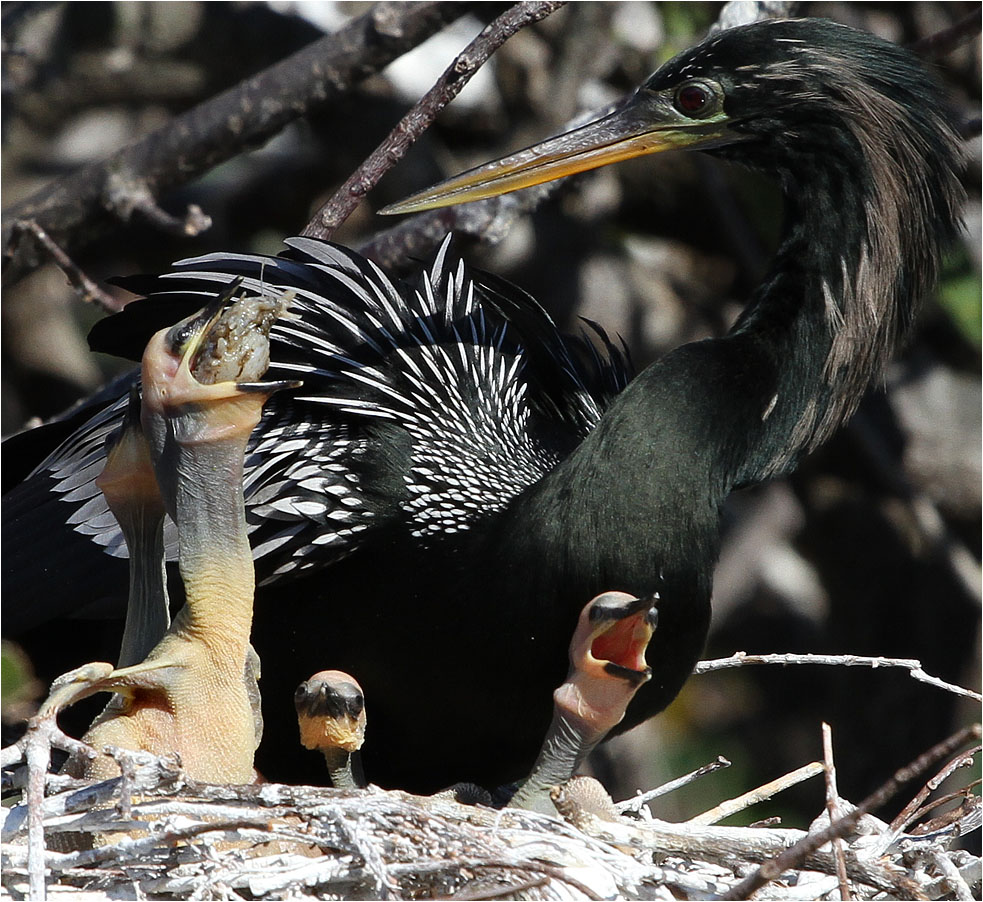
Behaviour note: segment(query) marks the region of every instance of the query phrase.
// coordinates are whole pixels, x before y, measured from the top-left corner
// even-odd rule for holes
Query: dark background
[[[848,426],[792,477],[735,495],[728,507],[707,658],[743,651],[848,653],[918,658],[930,673],[971,688],[980,685],[980,42],[971,32],[968,40],[936,63],[968,135],[966,234],[949,257],[938,293],[926,302],[914,339]],[[767,180],[696,155],[668,155],[611,167],[576,179],[497,243],[469,242],[468,257],[528,289],[569,329],[584,315],[623,335],[639,367],[680,343],[725,331],[768,263],[780,213],[780,197]],[[330,28],[365,10],[365,4],[159,3],[3,4],[3,201],[5,209],[56,177],[113,151],[320,36],[320,26],[298,14],[312,6],[331,11]],[[682,819],[821,756],[820,722],[831,723],[842,795],[857,802],[900,766],[977,715],[979,706],[912,680],[902,670],[759,666],[694,678],[667,713],[607,746],[593,764],[619,798],[725,755],[735,766],[656,803],[659,816]],[[721,9],[717,3],[575,3],[515,37],[341,229],[335,239],[354,247],[387,224],[373,210],[457,171],[546,137],[576,113],[617,99],[678,50],[700,40]],[[92,279],[164,268],[175,259],[216,249],[275,252],[379,141],[452,58],[503,5],[475,4],[472,15],[403,62],[403,73],[373,77],[342,100],[305,117],[265,145],[239,155],[159,202],[175,215],[196,202],[214,223],[195,239],[173,237],[135,220],[72,255]],[[5,289],[2,307],[2,427],[4,436],[58,412],[101,385],[124,364],[87,352],[84,335],[102,313],[78,300],[62,273],[50,263]],[[980,10],[974,3],[812,3],[805,10],[909,44],[941,31]],[[4,714],[9,723],[28,713],[38,687],[17,648],[4,644]],[[821,812],[823,787],[817,779],[746,815],[748,821],[778,813],[799,824]]]

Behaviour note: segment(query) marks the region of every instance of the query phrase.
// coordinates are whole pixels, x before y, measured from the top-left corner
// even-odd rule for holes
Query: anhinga
[[[142,359],[140,417],[135,417],[132,392],[121,434],[109,451],[105,468],[97,481],[124,529],[130,553],[131,580],[127,622],[135,627],[121,658],[133,659],[142,641],[163,631],[140,658],[117,668],[102,662],[88,663],[56,679],[39,715],[54,716],[64,707],[99,691],[118,693],[84,736],[98,751],[107,746],[178,755],[188,776],[209,782],[246,783],[256,778],[252,760],[261,732],[250,644],[254,579],[242,494],[242,463],[247,440],[259,420],[263,404],[274,391],[297,383],[258,382],[267,369],[269,328],[285,307],[280,298],[233,297],[231,291],[196,315],[152,336]],[[155,610],[160,600],[165,547],[156,540],[165,508],[180,532],[178,562],[187,600],[165,633]],[[70,762],[70,770],[97,778],[116,776],[116,764],[102,756]]]
[[[151,297],[107,321],[93,341],[107,347],[143,315],[198,307],[239,277],[250,292],[293,290],[295,319],[273,327],[271,378],[303,379],[303,389],[274,395],[248,447],[245,472],[247,521],[260,579],[253,639],[263,662],[267,735],[294,735],[289,699],[300,681],[327,663],[357,677],[373,707],[372,741],[362,753],[373,782],[430,791],[462,779],[494,786],[527,773],[550,720],[549,692],[564,679],[569,638],[586,601],[606,590],[659,598],[659,627],[647,651],[653,679],[640,688],[621,729],[659,712],[675,697],[698,657],[708,628],[720,506],[731,491],[789,471],[848,417],[912,322],[918,299],[933,285],[942,250],[954,232],[960,198],[958,145],[936,85],[910,53],[872,36],[821,20],[767,21],[719,33],[662,66],[614,115],[437,187],[414,206],[470,200],[629,157],[669,149],[697,149],[770,172],[781,181],[787,212],[772,268],[727,336],[677,347],[633,379],[617,351],[593,359],[580,343],[562,337],[536,303],[503,281],[469,270],[444,246],[416,289],[394,284],[358,255],[325,243],[293,238],[283,256],[212,255],[181,263],[167,276],[132,283]],[[75,431],[6,502],[16,526],[3,530],[19,547],[6,549],[5,622],[16,630],[79,605],[93,564],[78,565],[68,542],[49,550],[75,594],[60,596],[37,570],[35,535],[48,541],[53,517],[105,546],[119,541],[92,484],[103,437],[124,412],[125,397],[78,412],[68,425]],[[258,759],[268,778],[324,779],[315,756],[280,740]]]
[[[582,611],[569,648],[570,669],[563,683],[553,694],[554,708],[552,721],[531,773],[523,780],[508,805],[554,815],[555,809],[550,794],[554,786],[565,784],[592,751],[623,719],[630,701],[653,674],[644,657],[658,620],[658,598],[639,599],[620,592],[607,592],[593,599]]]
[[[366,784],[359,753],[365,739],[366,717],[364,693],[356,680],[348,674],[333,670],[318,672],[298,686],[294,696],[301,744],[305,748],[322,752],[333,786],[344,789],[364,788]]]
[[[549,791],[571,779],[592,750],[619,724],[637,690],[652,677],[644,656],[657,622],[657,598],[638,599],[620,592],[607,592],[590,601],[581,613],[569,647],[570,672],[553,694],[553,718],[532,770],[511,795],[508,805],[552,814],[556,812]],[[334,787],[346,789],[364,788],[367,784],[361,764],[360,750],[364,744],[367,721],[364,693],[356,680],[342,671],[321,671],[299,685],[294,698],[302,747],[322,752]],[[491,794],[471,783],[450,788],[458,799],[472,795],[492,800]]]

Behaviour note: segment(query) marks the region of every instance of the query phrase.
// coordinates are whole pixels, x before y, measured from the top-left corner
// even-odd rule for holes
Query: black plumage
[[[615,347],[562,338],[535,302],[499,279],[472,272],[445,245],[415,291],[392,283],[369,262],[332,245],[294,238],[285,256],[212,255],[180,264],[167,276],[132,284],[157,295],[107,322],[97,339],[105,349],[140,334],[145,316],[175,321],[239,276],[251,292],[295,292],[292,319],[274,328],[271,379],[303,379],[303,388],[275,396],[251,442],[246,463],[246,504],[259,580],[253,642],[262,659],[267,738],[257,764],[270,778],[319,778],[318,769],[292,741],[292,691],[306,675],[325,666],[351,672],[364,688],[374,715],[364,753],[369,780],[424,790],[467,779],[491,785],[516,778],[529,766],[550,718],[550,692],[563,678],[570,635],[583,604],[599,592],[659,593],[659,625],[648,651],[654,679],[640,691],[621,728],[659,711],[675,697],[700,652],[708,625],[720,506],[731,490],[786,472],[841,425],[911,323],[917,301],[931,286],[960,201],[957,146],[934,84],[910,54],[875,38],[825,21],[763,22],[718,34],[666,64],[620,110],[589,134],[594,142],[650,132],[776,174],[785,190],[785,224],[773,267],[728,336],[678,347],[633,379]],[[91,565],[79,533],[115,548],[115,529],[90,485],[100,468],[101,442],[126,407],[124,394],[98,412],[80,411],[60,433],[73,433],[5,502],[5,538],[50,535],[53,523],[69,523],[75,532],[45,577],[23,548],[5,549],[5,622],[12,632],[95,600],[106,586],[78,584]]]

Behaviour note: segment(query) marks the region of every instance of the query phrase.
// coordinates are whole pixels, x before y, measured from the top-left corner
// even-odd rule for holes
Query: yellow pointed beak
[[[677,112],[665,96],[640,90],[619,110],[589,124],[552,138],[514,154],[468,171],[379,211],[383,214],[411,213],[488,198],[636,157],[668,150],[705,148],[733,142],[737,137],[726,129],[726,116],[722,113],[704,120],[691,120]]]

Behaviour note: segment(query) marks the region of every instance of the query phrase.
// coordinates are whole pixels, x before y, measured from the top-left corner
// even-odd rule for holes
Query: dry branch
[[[151,200],[209,170],[214,166],[278,133],[283,127],[315,107],[330,102],[467,11],[470,4],[429,2],[393,3],[383,1],[337,32],[317,41],[288,58],[190,110],[137,143],[51,183],[4,213],[3,236],[5,277],[12,282],[37,267],[37,259],[11,243],[11,228],[17,220],[33,221],[51,236],[52,240],[69,255],[94,238],[103,235],[137,209],[149,211],[156,207]]]
[[[775,795],[822,772],[824,766],[818,762],[813,762],[799,768],[792,772],[737,797],[720,803],[709,810],[685,822],[691,825],[711,825],[756,804],[771,798]]]
[[[731,762],[722,756],[718,756],[716,760],[700,767],[692,772],[654,789],[639,794],[632,798],[619,802],[616,806],[616,810],[622,814],[640,811],[645,804],[654,799],[683,787],[710,773],[731,766]]]
[[[937,745],[906,767],[897,771],[892,778],[867,798],[855,809],[823,830],[808,835],[780,855],[761,867],[753,874],[731,889],[723,898],[738,900],[746,898],[768,883],[776,879],[786,870],[797,867],[825,844],[836,838],[842,838],[855,828],[866,813],[881,806],[891,798],[904,783],[921,774],[936,761],[949,755],[969,741],[980,738],[980,725],[976,724],[957,733]],[[901,891],[907,889],[913,899],[917,897],[915,886],[900,886]]]
[[[527,25],[545,18],[564,4],[564,0],[539,0],[539,2],[522,2],[514,5],[484,29],[453,62],[433,86],[403,118],[386,138],[317,212],[301,234],[305,236],[328,239],[354,210],[363,197],[373,188],[387,171],[401,159],[412,145],[433,122],[440,111],[458,94],[477,71],[507,39]]]
[[[925,672],[920,661],[913,659],[890,658],[877,656],[806,654],[748,654],[744,652],[738,652],[729,657],[699,662],[692,672],[697,675],[725,669],[754,665],[796,665],[859,666],[873,669],[886,668],[899,668],[907,670],[912,678],[948,692],[978,701],[983,701],[983,694],[944,681]]]
[[[93,303],[107,313],[115,313],[121,311],[123,304],[99,287],[50,237],[34,220],[17,220],[12,224],[11,237],[12,246],[16,247],[29,236],[42,248],[65,274],[79,297],[86,303]]]

